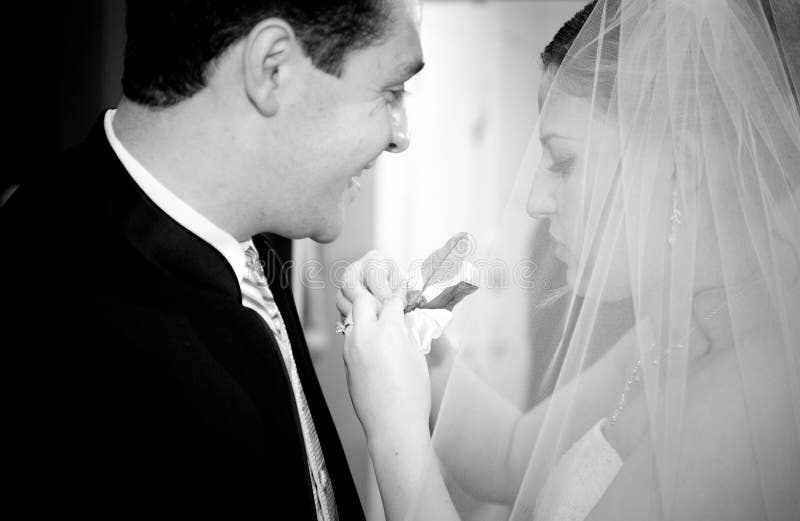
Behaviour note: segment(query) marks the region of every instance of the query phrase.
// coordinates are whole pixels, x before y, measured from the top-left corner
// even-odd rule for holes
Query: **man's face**
[[[283,137],[287,150],[282,150],[286,163],[283,169],[291,179],[287,179],[286,193],[291,195],[293,208],[288,229],[282,233],[291,237],[311,237],[320,242],[330,242],[340,234],[344,220],[345,207],[357,196],[360,187],[358,179],[374,162],[383,151],[402,152],[409,144],[403,95],[404,83],[422,68],[422,53],[415,11],[402,3],[391,6],[393,11],[386,36],[376,44],[353,52],[346,59],[341,77],[332,76],[310,66],[304,84],[305,91],[296,104],[287,108],[291,116]]]

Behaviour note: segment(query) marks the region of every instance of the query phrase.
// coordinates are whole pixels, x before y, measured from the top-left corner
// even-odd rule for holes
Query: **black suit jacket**
[[[5,318],[1,332],[14,375],[9,390],[13,413],[14,459],[21,463],[19,481],[26,486],[62,492],[78,504],[114,503],[122,507],[167,501],[197,506],[231,500],[239,507],[258,508],[263,519],[288,506],[291,519],[316,519],[311,484],[296,406],[286,370],[272,333],[256,313],[242,306],[237,278],[223,256],[159,209],[129,177],[106,140],[101,116],[86,141],[60,157],[54,170],[36,176],[18,190],[0,212]],[[320,439],[342,520],[364,518],[345,457],[312,365],[288,283],[288,273],[265,237],[254,238],[290,337],[297,367]]]

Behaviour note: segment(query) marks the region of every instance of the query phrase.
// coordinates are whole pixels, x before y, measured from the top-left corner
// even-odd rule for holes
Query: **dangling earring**
[[[673,246],[676,240],[677,236],[677,227],[682,223],[681,218],[681,213],[678,207],[678,193],[675,188],[672,193],[673,203],[672,213],[670,217],[670,221],[672,224],[671,228],[671,232],[668,238],[668,242],[670,246]]]

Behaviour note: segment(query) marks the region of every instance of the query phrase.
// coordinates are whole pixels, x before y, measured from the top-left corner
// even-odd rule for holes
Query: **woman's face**
[[[610,300],[618,300],[631,296],[632,281],[629,265],[640,265],[647,260],[640,258],[632,259],[629,252],[658,256],[658,248],[630,248],[628,237],[651,238],[654,244],[666,244],[667,230],[664,223],[669,221],[669,186],[658,187],[649,183],[646,188],[636,186],[635,176],[621,174],[617,119],[607,117],[607,110],[593,109],[589,100],[563,93],[553,94],[544,103],[553,78],[552,73],[545,73],[539,93],[540,112],[539,129],[542,153],[530,191],[527,208],[533,218],[550,218],[550,234],[556,245],[554,254],[567,265],[567,283],[581,295],[595,295]],[[670,182],[668,172],[666,176],[652,176],[648,183]],[[652,281],[633,281],[637,288]],[[644,220],[630,219],[635,215],[645,216]],[[648,216],[663,214],[663,218],[652,219]],[[649,164],[640,156],[637,164]],[[653,168],[659,169],[659,162],[651,162]]]

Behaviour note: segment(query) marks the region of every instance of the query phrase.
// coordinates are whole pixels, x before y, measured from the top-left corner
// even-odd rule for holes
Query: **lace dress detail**
[[[606,420],[602,419],[574,443],[572,447],[563,454],[549,475],[541,491],[534,515],[534,521],[581,521],[585,519],[603,495],[619,471],[623,462],[618,454],[605,438],[601,429]]]

